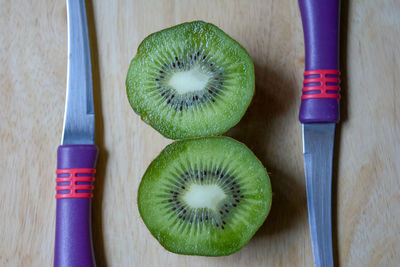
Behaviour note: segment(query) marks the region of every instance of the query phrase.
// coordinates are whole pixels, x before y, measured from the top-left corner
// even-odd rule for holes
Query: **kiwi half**
[[[133,109],[147,123],[167,138],[178,139],[222,134],[239,122],[251,101],[255,89],[254,66],[250,56],[243,47],[214,25],[198,21],[178,25],[152,34],[143,40],[139,47],[136,55],[131,62],[126,81],[128,99]]]
[[[272,193],[269,177],[262,164],[250,150],[243,144],[228,137],[206,137],[177,141],[167,146],[155,160],[150,164],[141,181],[138,194],[138,203],[139,211],[144,222],[154,237],[168,250],[174,253],[192,255],[215,256],[229,255],[241,249],[251,238],[262,224],[270,210]]]

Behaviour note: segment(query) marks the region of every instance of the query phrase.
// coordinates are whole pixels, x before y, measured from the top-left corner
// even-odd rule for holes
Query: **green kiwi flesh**
[[[140,184],[138,194],[138,205],[140,214],[146,226],[163,247],[174,253],[190,255],[215,256],[229,255],[239,250],[248,242],[265,220],[270,210],[272,193],[269,177],[263,165],[245,145],[229,137],[204,137],[177,141],[168,145],[150,165],[144,175]]]
[[[134,111],[147,123],[167,138],[178,139],[216,135],[224,133],[239,122],[251,101],[255,89],[254,66],[250,56],[243,47],[217,27],[212,24],[196,21],[178,25],[152,34],[143,40],[139,47],[136,55],[131,61],[126,80],[127,93],[129,101]]]

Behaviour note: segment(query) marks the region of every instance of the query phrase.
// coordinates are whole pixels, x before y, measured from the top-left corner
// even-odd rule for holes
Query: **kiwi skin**
[[[258,218],[256,224],[258,227],[254,228],[253,234],[244,238],[242,236],[237,239],[231,240],[222,240],[220,247],[228,248],[227,250],[213,251],[202,251],[190,252],[175,243],[174,237],[165,232],[157,231],[148,226],[153,222],[148,222],[149,218],[145,219],[144,220],[146,213],[149,214],[149,207],[147,206],[138,204],[139,211],[142,219],[151,233],[167,251],[174,253],[185,255],[212,256],[225,256],[233,254],[242,249],[250,240],[261,226],[269,214],[272,202],[272,194],[270,181],[267,173],[264,167],[267,179],[263,181],[263,188],[261,191],[264,196],[267,200],[265,203],[265,216]],[[226,143],[230,143],[234,146],[241,147],[246,147],[248,151],[247,153],[251,153],[257,160],[259,165],[263,166],[261,162],[256,158],[252,151],[247,148],[244,144],[229,137],[221,136],[217,137],[205,137],[188,139],[177,141],[169,145],[161,152],[157,158],[153,160],[143,176],[142,181],[140,184],[138,194],[138,203],[142,201],[146,190],[148,190],[149,185],[142,182],[147,175],[147,179],[153,179],[155,174],[157,174],[167,167],[166,163],[159,159],[169,158],[170,161],[178,158],[177,152],[186,151],[188,142],[204,141],[211,142],[218,141],[218,139],[225,139]],[[258,197],[261,199],[264,197],[260,196]]]
[[[162,135],[167,138],[176,140],[181,139],[220,135],[226,132],[237,124],[243,116],[247,109],[254,95],[255,87],[254,65],[250,56],[243,46],[238,43],[216,26],[212,24],[201,21],[193,21],[180,24],[151,34],[142,41],[139,46],[136,55],[131,62],[126,80],[126,90],[129,102],[135,113],[139,115],[144,122],[148,124],[156,130]],[[218,35],[222,41],[228,44],[233,44],[239,48],[223,52],[232,57],[237,57],[240,50],[243,60],[243,64],[247,78],[241,78],[238,85],[239,89],[251,88],[251,90],[247,89],[243,96],[237,97],[231,101],[224,101],[225,108],[217,112],[218,120],[193,118],[190,126],[185,123],[177,124],[172,124],[167,121],[163,120],[160,114],[142,106],[143,99],[138,92],[133,88],[141,88],[143,82],[140,77],[139,69],[146,64],[145,57],[150,54],[156,44],[160,45],[157,36],[167,36],[167,32],[179,32],[179,28],[194,28],[199,31],[208,32],[212,35]]]

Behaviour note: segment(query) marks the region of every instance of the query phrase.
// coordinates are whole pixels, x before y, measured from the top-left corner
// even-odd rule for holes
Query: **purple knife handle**
[[[56,209],[56,225],[55,244],[54,267],[86,267],[95,266],[95,262],[93,250],[91,228],[91,200],[93,187],[94,175],[96,165],[98,150],[95,145],[62,145],[58,147],[57,156],[57,179],[56,196],[57,200]],[[59,182],[68,179],[68,176],[80,181],[72,182]],[[75,184],[73,189],[66,190],[71,184]],[[90,181],[81,181],[85,179]]]
[[[301,104],[299,118],[302,123],[335,123],[339,121],[339,75],[339,30],[340,0],[299,0],[299,3],[303,26],[305,45],[305,77]]]

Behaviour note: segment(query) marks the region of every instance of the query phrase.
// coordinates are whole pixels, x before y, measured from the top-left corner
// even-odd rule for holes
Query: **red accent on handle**
[[[77,184],[77,182],[88,182],[93,183],[95,180],[94,174],[96,173],[96,170],[92,168],[72,168],[70,169],[57,169],[56,173],[57,175],[64,174],[68,174],[68,177],[56,177],[56,183],[63,183],[68,182],[68,185],[57,185],[56,188],[57,193],[56,196],[57,199],[64,198],[93,198],[93,192],[79,192],[76,190],[93,190],[95,185],[89,184]],[[58,191],[67,191],[67,190],[71,192],[67,193],[58,193]],[[81,176],[83,174],[87,174],[89,176]],[[76,176],[79,174],[80,176]]]
[[[303,82],[304,88],[303,86],[302,93],[303,91],[302,99],[315,99],[326,98],[339,99],[340,95],[339,93],[340,89],[339,85],[340,81],[339,76],[340,76],[340,72],[336,70],[309,70],[304,72],[304,76],[305,78]],[[319,75],[319,77],[307,78],[307,77],[313,75]],[[319,83],[319,85],[306,85],[311,83]],[[305,92],[320,91],[317,93],[307,93]],[[338,77],[326,77],[329,75],[334,75]],[[327,83],[335,83],[335,85],[327,85]]]

